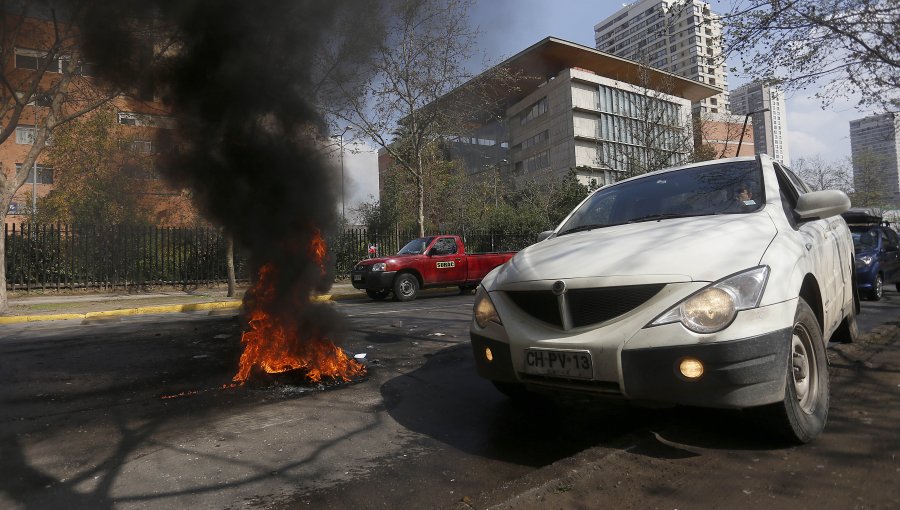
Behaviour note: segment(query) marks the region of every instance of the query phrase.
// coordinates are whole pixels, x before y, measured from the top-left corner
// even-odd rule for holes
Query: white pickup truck
[[[750,409],[790,442],[808,442],[823,432],[829,407],[829,382],[825,350],[828,341],[854,341],[859,300],[854,283],[854,250],[850,232],[840,214],[851,206],[848,197],[841,191],[811,191],[797,176],[765,155],[712,161],[659,171],[609,185],[592,193],[553,231],[486,276],[477,290],[470,334],[478,372],[511,398],[524,398],[535,392],[554,394],[573,393],[627,399],[636,403]]]

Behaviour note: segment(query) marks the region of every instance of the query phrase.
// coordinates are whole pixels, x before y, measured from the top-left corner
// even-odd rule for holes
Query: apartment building
[[[70,93],[62,106],[62,115],[70,115],[103,94],[94,82],[92,66],[79,63],[74,70],[67,69],[73,49],[78,45],[76,32],[54,22],[51,16],[36,9],[33,16],[23,17],[3,12],[4,36],[15,34],[15,38],[2,41],[8,49],[3,51],[0,67],[8,81],[19,96],[37,81],[36,99],[25,106],[10,136],[0,144],[0,168],[10,182],[21,168],[41,130],[46,128],[52,97],[45,94],[68,73]],[[109,103],[115,110],[116,131],[128,145],[127,150],[146,155],[155,162],[163,149],[157,141],[160,130],[172,130],[176,123],[166,107],[158,100],[136,94],[115,96]],[[122,186],[133,191],[136,202],[145,203],[158,223],[173,225],[194,220],[196,214],[187,195],[163,182],[157,172],[123,164],[121,174]],[[48,163],[46,148],[29,171],[25,184],[16,191],[7,209],[6,223],[25,223],[32,220],[32,214],[40,199],[51,192],[64,169],[54,168]],[[63,33],[63,51],[49,55],[47,49],[51,47],[55,32]],[[13,121],[11,104],[16,100],[9,96],[0,126],[6,126]]]
[[[705,113],[729,113],[729,100],[726,68],[721,48],[722,27],[719,16],[711,11],[709,3],[698,0],[640,0],[623,7],[610,16],[596,24],[594,28],[596,49],[722,89],[719,93],[694,102],[692,108],[695,115]]]
[[[633,62],[564,40],[548,37],[498,65],[521,77],[516,87],[506,88],[496,111],[486,113],[469,135],[453,139],[451,156],[462,163],[471,178],[500,174],[504,180],[512,183],[561,177],[573,170],[583,184],[604,185],[659,163],[668,166],[685,163],[693,150],[691,101],[700,101],[719,92],[717,88],[657,70],[644,68]],[[379,173],[389,171],[390,158],[379,158]],[[489,70],[472,80],[476,82],[493,73]]]
[[[900,113],[884,113],[850,121],[851,152],[853,163],[855,192],[864,193],[872,191],[872,187],[886,204],[877,205],[900,205]]]
[[[790,165],[790,159],[788,147],[785,99],[783,90],[776,86],[767,85],[761,82],[754,82],[738,87],[730,92],[730,102],[731,112],[735,115],[744,116],[750,113],[753,124],[753,131],[755,152],[767,154],[776,160],[786,165]]]

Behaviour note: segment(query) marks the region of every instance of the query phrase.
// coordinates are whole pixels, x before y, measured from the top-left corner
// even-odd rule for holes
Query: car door
[[[883,249],[883,261],[882,270],[884,274],[884,284],[900,282],[900,241],[897,234],[891,229],[887,227],[882,227],[882,237],[881,242]]]
[[[465,259],[459,251],[457,244],[456,239],[452,237],[440,237],[434,243],[429,251],[426,263],[429,267],[425,274],[433,275],[431,282],[426,281],[426,284],[450,284],[464,281],[466,277],[466,270]]]
[[[826,338],[836,328],[842,316],[842,307],[845,300],[845,272],[850,269],[844,269],[837,239],[840,234],[840,219],[832,218],[797,221],[797,232],[802,237],[812,271],[819,284],[823,305],[825,332]],[[797,177],[776,163],[775,165],[783,201],[787,200],[791,209],[795,208],[800,195],[809,189]]]

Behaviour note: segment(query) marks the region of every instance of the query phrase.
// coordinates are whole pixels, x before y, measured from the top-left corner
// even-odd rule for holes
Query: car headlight
[[[502,324],[498,314],[487,292],[482,285],[477,289],[473,310],[473,316],[475,321],[479,327],[483,328],[487,326],[489,322],[494,322],[498,324]]]
[[[372,271],[385,271],[386,269],[386,263],[382,262],[383,263],[376,263],[372,265]]]
[[[714,333],[729,326],[739,311],[757,307],[760,301],[768,278],[769,270],[768,266],[760,266],[728,277],[705,288],[690,296],[651,322],[651,326],[680,322],[688,329],[697,333]]]
[[[867,266],[871,265],[874,259],[872,256],[868,255],[864,255],[857,258],[857,261],[862,264],[862,265]]]

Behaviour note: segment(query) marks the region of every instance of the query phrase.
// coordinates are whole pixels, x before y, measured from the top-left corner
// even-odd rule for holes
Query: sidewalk
[[[213,288],[201,288],[183,291],[172,290],[142,293],[84,293],[62,294],[37,292],[30,295],[11,295],[8,300],[9,306],[8,312],[0,316],[0,325],[27,322],[79,319],[91,319],[144,314],[155,314],[202,311],[206,310],[239,309],[246,287],[236,288],[235,297],[227,297],[227,287],[222,286]],[[317,300],[333,300],[366,297],[364,292],[353,288],[350,283],[340,282],[334,284],[329,293],[313,297]]]

